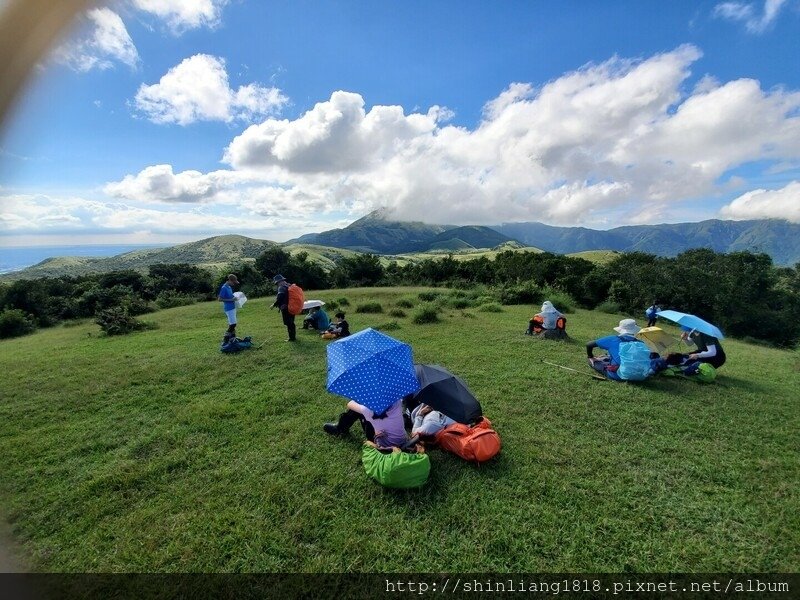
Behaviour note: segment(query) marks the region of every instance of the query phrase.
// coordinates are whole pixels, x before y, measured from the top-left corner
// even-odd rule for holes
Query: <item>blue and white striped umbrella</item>
[[[420,386],[414,368],[411,347],[406,344],[373,329],[369,328],[333,342],[327,346],[327,390],[353,400],[367,407],[375,413],[382,413],[399,399],[418,390]]]

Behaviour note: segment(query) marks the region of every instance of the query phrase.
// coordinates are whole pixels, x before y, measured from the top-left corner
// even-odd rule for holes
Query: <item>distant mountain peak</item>
[[[399,220],[395,218],[396,210],[389,207],[381,207],[372,211],[366,215],[355,221],[350,225],[359,224],[363,224],[371,222],[395,222]]]

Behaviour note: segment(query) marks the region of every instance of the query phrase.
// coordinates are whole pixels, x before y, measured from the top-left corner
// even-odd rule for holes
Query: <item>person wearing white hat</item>
[[[561,318],[561,329],[565,328],[567,321],[558,309],[553,304],[550,300],[545,300],[542,304],[542,310],[531,318],[528,322],[528,328],[527,335],[537,335],[544,334],[547,338],[547,331],[554,332],[558,327]],[[566,329],[563,336],[555,336],[558,337],[566,337]]]
[[[618,326],[613,328],[618,334],[604,337],[587,343],[586,347],[589,364],[595,370],[614,380],[622,380],[617,373],[620,363],[620,343],[636,341],[635,334],[641,330],[634,319],[622,319]],[[593,357],[593,348],[601,348],[609,354],[603,357]]]

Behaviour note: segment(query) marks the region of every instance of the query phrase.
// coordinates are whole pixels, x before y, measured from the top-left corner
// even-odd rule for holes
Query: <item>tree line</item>
[[[462,262],[451,256],[404,264],[393,261],[385,266],[377,255],[362,254],[341,258],[330,272],[309,259],[305,251],[292,256],[280,247],[272,247],[251,263],[232,264],[218,273],[190,265],[153,265],[146,274],[130,270],[98,275],[22,280],[0,285],[0,338],[19,335],[69,319],[92,317],[131,317],[155,310],[214,298],[228,271],[236,273],[247,296],[256,297],[275,293],[271,278],[277,272],[308,290],[372,286],[441,286],[468,288],[478,285],[487,286],[502,304],[539,303],[546,294],[560,294],[563,300],[585,308],[642,317],[644,309],[656,301],[663,307],[696,314],[720,326],[727,335],[763,340],[782,347],[794,347],[800,342],[800,267],[776,267],[768,255],[743,252],[723,254],[707,249],[694,249],[671,258],[637,252],[621,254],[603,266],[580,258],[546,253],[503,251],[493,259],[483,257]]]

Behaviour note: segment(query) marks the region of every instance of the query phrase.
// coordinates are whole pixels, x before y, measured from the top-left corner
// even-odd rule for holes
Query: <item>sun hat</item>
[[[614,330],[623,335],[634,335],[639,332],[641,328],[636,324],[635,319],[624,319],[619,322],[619,326],[613,328]]]
[[[238,283],[238,279],[235,274],[232,273],[227,276],[227,280],[230,281],[234,281],[232,282]]]
[[[272,278],[273,283],[278,283],[282,281],[284,281],[287,279],[283,276],[284,275],[278,274]]]
[[[554,306],[551,301],[547,300],[545,301],[544,301],[541,308],[541,312],[543,313],[547,313],[558,312],[556,308]]]

